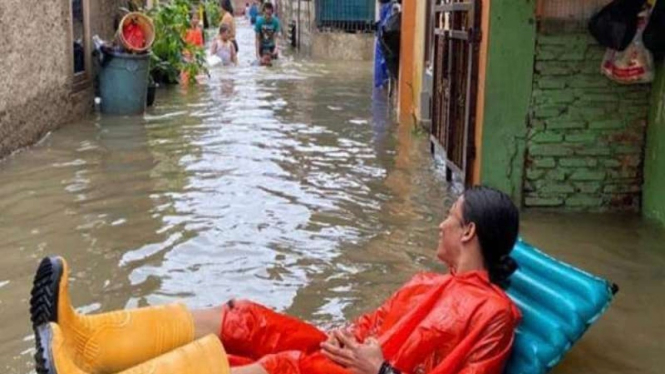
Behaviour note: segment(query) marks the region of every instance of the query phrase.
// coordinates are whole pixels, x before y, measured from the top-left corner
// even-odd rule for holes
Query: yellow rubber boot
[[[97,374],[116,373],[149,360],[193,341],[194,337],[194,324],[192,315],[184,305],[178,304],[119,311],[94,315],[80,315],[71,306],[68,290],[68,269],[64,259],[57,257],[48,257],[42,261],[35,276],[31,300],[31,319],[35,330],[41,325],[51,322],[57,323],[65,339],[63,347],[76,365],[84,371]]]
[[[230,369],[227,357],[223,347],[218,338],[212,334],[207,336],[116,374],[230,374]],[[35,354],[36,370],[38,374],[95,374],[94,372],[86,371],[77,366],[72,357],[68,356],[67,341],[63,332],[56,323],[46,323],[36,328],[36,337],[37,353]]]

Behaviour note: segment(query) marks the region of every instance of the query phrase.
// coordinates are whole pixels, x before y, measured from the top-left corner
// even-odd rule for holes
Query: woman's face
[[[437,258],[446,264],[452,269],[456,263],[462,248],[462,238],[464,231],[464,224],[462,210],[464,199],[462,195],[452,206],[449,210],[446,218],[439,224],[439,242],[437,252]]]

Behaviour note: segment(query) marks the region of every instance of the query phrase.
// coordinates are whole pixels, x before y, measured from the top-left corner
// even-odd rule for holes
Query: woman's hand
[[[363,343],[358,343],[353,335],[347,331],[339,330],[334,330],[329,337],[328,341],[321,344],[322,350],[322,354],[330,359],[334,362],[346,368],[356,374],[378,374],[384,361],[384,357],[380,346],[377,340],[373,338],[369,338]],[[338,343],[336,344],[332,341],[332,337]]]

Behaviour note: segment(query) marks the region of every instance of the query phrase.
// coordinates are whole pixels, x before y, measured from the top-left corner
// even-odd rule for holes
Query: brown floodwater
[[[62,127],[37,145],[0,162],[0,373],[24,374],[32,371],[33,343],[27,310],[33,272],[44,255],[61,254],[70,261],[72,301],[84,313],[182,301],[193,307],[212,306],[233,297],[249,298],[324,326],[338,323],[376,305],[418,270],[444,270],[433,260],[438,221],[456,196],[429,155],[427,136],[396,124],[382,92],[373,92],[371,64],[317,63],[286,56],[270,70],[250,66],[252,31],[240,26],[241,64],[234,68],[212,68],[210,78],[197,87],[159,89],[156,106],[141,117],[95,117]],[[619,284],[622,289],[612,307],[570,353],[554,373],[661,373],[665,362],[665,297],[665,231],[632,215],[588,215],[527,212],[523,219],[523,237],[551,254]]]

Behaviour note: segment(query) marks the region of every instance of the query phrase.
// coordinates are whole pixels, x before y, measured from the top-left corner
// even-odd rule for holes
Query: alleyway
[[[96,118],[66,126],[37,145],[0,163],[0,234],[3,259],[0,263],[0,319],[6,322],[0,337],[0,373],[25,374],[32,370],[32,341],[27,314],[32,275],[38,259],[48,254],[62,254],[71,262],[73,301],[89,312],[183,300],[192,307],[210,306],[236,296],[249,298],[325,326],[373,307],[418,270],[441,270],[433,258],[439,220],[454,197],[429,155],[427,135],[396,126],[383,96],[371,94],[371,63],[314,63],[287,56],[270,69],[253,67],[253,34],[246,25],[239,27],[240,67],[230,69],[214,68],[208,81],[198,87],[161,89],[155,105],[144,118]],[[610,311],[559,367],[556,373],[658,373],[665,361],[656,332],[665,333],[663,287],[665,283],[664,233],[632,216],[529,214],[523,222],[525,238],[556,256],[617,282],[623,290]]]

